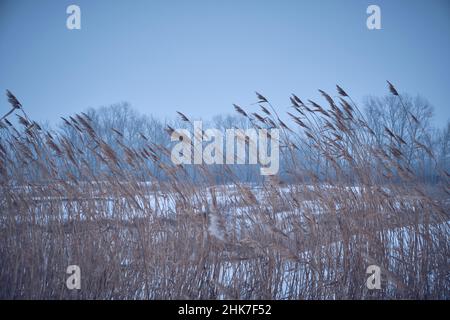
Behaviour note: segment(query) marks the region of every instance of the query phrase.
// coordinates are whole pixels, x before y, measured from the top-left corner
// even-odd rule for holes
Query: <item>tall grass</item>
[[[274,175],[258,185],[244,184],[226,165],[224,171],[233,182],[226,185],[215,185],[212,170],[207,164],[199,166],[200,179],[193,180],[184,167],[163,160],[171,153],[167,147],[146,140],[143,148],[130,148],[117,130],[110,133],[116,136],[120,152],[100,137],[87,114],[78,114],[65,121],[65,125],[75,131],[84,148],[80,150],[66,133],[44,130],[28,117],[17,98],[8,91],[11,110],[1,119],[0,162],[0,298],[25,299],[369,299],[407,298],[412,299],[449,299],[450,248],[449,235],[449,173],[443,168],[435,167],[440,182],[436,185],[427,184],[416,175],[412,160],[403,153],[406,147],[424,151],[433,159],[432,150],[415,136],[421,127],[413,114],[408,115],[409,130],[402,136],[386,127],[386,139],[379,142],[355,103],[342,88],[337,86],[339,97],[333,98],[322,90],[328,109],[313,101],[304,102],[295,95],[291,97],[290,121],[282,121],[274,108],[264,96],[257,94],[262,113],[246,111],[235,104],[235,110],[257,127],[281,129],[282,155],[288,180]],[[73,264],[81,267],[81,290],[69,290],[66,286],[66,267]],[[373,263],[382,269],[382,289],[368,290],[366,268]],[[164,172],[166,179],[157,179],[149,168],[150,162]],[[143,171],[151,179],[145,183],[139,176]],[[393,85],[389,84],[390,92],[401,99]],[[9,120],[15,112],[18,118],[18,125]],[[188,117],[180,113],[184,121],[189,122]],[[94,169],[91,158],[97,161]]]

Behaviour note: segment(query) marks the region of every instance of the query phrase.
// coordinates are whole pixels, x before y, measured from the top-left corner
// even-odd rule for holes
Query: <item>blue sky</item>
[[[11,89],[34,119],[54,121],[64,116],[92,107],[127,101],[140,111],[161,118],[173,118],[177,109],[193,117],[208,118],[219,113],[233,113],[232,103],[247,105],[255,101],[254,90],[264,93],[281,111],[289,109],[289,94],[295,93],[302,98],[320,100],[317,88],[335,94],[334,84],[339,84],[358,101],[368,94],[381,95],[387,93],[386,80],[391,80],[400,91],[425,96],[435,108],[435,123],[441,127],[449,120],[450,64],[450,1],[372,0],[325,1],[225,0],[156,1],[48,0],[0,0],[0,90]],[[81,7],[81,30],[67,30],[66,25],[66,7],[75,3]],[[368,4],[378,4],[381,9],[382,30],[368,30],[366,26]],[[5,97],[0,104],[0,109],[6,112],[8,106]]]

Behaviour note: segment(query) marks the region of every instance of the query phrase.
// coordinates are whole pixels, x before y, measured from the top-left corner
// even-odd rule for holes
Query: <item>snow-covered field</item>
[[[330,299],[348,297],[369,298],[375,294],[365,287],[367,265],[378,265],[382,268],[384,289],[376,297],[411,297],[427,294],[448,297],[448,286],[450,230],[448,216],[431,214],[428,208],[434,204],[407,194],[400,194],[394,187],[368,188],[353,186],[309,185],[264,185],[242,184],[198,187],[182,194],[175,189],[158,187],[150,183],[137,183],[131,189],[136,191],[132,194],[126,188],[110,192],[107,185],[90,183],[75,186],[77,197],[71,198],[59,191],[59,186],[15,188],[13,192],[29,205],[11,215],[1,215],[4,226],[14,224],[19,236],[41,239],[35,248],[50,269],[69,261],[81,264],[89,271],[89,279],[95,283],[103,272],[113,272],[110,281],[85,296],[120,297],[123,289],[127,298],[193,298],[212,297],[221,299],[238,298],[274,298],[278,299],[321,298]],[[54,256],[55,244],[65,258]]]

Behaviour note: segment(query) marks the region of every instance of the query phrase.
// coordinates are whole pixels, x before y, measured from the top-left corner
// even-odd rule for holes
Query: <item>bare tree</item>
[[[423,176],[430,172],[429,168],[436,164],[432,148],[423,148],[424,145],[431,146],[433,145],[432,133],[434,129],[432,124],[433,108],[427,100],[420,96],[413,97],[407,94],[403,94],[400,98],[394,95],[380,97],[370,96],[365,98],[365,111],[368,123],[374,132],[375,139],[374,143],[389,145],[399,150],[408,166],[416,170],[421,169]]]

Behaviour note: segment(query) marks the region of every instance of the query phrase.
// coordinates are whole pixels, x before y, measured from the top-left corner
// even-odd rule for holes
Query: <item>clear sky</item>
[[[376,0],[312,1],[254,0],[191,0],[187,1],[95,0],[0,0],[0,90],[11,89],[34,119],[54,121],[64,116],[92,107],[127,101],[140,111],[161,118],[173,118],[177,109],[193,117],[208,118],[219,113],[233,113],[232,103],[246,105],[255,101],[254,90],[266,95],[280,110],[288,110],[290,93],[295,93],[302,98],[320,99],[316,89],[323,89],[335,95],[334,85],[339,84],[358,100],[367,94],[381,95],[387,93],[386,80],[393,82],[399,91],[423,95],[435,106],[436,124],[442,127],[450,117],[450,1]],[[368,30],[366,26],[366,7],[371,4],[380,5],[382,30]],[[66,9],[71,3],[81,7],[81,30],[67,30],[66,25]],[[0,110],[7,111],[8,105],[4,97],[0,102]]]

